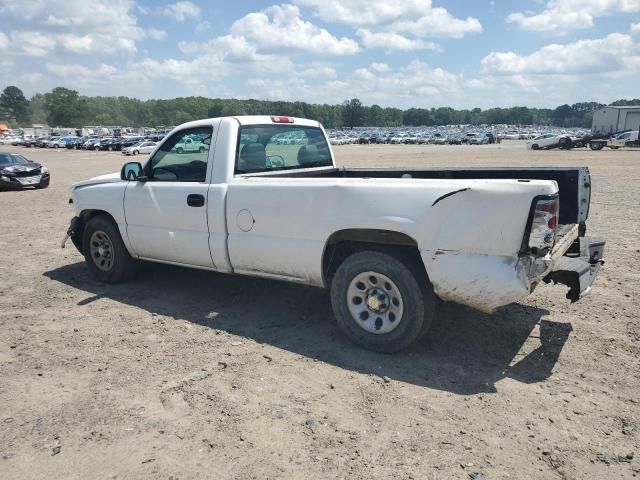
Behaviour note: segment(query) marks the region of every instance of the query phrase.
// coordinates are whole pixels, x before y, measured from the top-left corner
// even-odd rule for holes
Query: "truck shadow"
[[[541,319],[549,311],[524,305],[510,305],[491,316],[454,304],[443,304],[438,307],[436,319],[427,337],[408,351],[393,355],[384,355],[366,351],[350,343],[339,331],[332,314],[328,292],[319,289],[247,277],[227,275],[155,264],[146,264],[135,280],[125,284],[113,285],[101,284],[90,275],[83,262],[57,268],[45,273],[48,278],[87,292],[91,295],[78,303],[78,308],[88,308],[95,299],[107,298],[157,314],[228,332],[354,371],[464,395],[496,392],[495,382],[507,377],[529,384],[548,379],[572,328],[570,324]]]

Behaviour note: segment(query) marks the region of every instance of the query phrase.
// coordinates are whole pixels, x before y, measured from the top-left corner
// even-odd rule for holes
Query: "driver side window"
[[[198,127],[178,131],[168,138],[150,160],[148,176],[149,180],[185,182],[204,182],[206,177],[207,164],[212,135],[212,127]]]

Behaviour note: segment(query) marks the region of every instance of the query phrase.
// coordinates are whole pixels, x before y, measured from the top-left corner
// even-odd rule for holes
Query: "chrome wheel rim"
[[[90,242],[90,254],[93,262],[101,271],[110,271],[114,263],[113,244],[109,236],[103,231],[97,230],[91,235]]]
[[[361,328],[370,333],[377,334],[386,334],[396,329],[401,322],[404,308],[402,296],[398,287],[390,278],[377,272],[367,271],[356,275],[351,281],[347,290],[347,303],[349,311],[353,319]]]

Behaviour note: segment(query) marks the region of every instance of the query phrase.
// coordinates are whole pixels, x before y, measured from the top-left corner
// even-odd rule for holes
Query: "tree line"
[[[606,105],[595,102],[585,102],[559,106],[554,109],[525,107],[493,108],[483,110],[479,108],[457,110],[450,107],[401,109],[376,105],[364,106],[359,99],[352,99],[336,105],[281,101],[222,99],[215,99],[203,97],[188,97],[142,100],[126,97],[81,96],[77,91],[58,86],[45,94],[38,93],[28,100],[17,86],[7,86],[0,96],[0,122],[6,123],[11,127],[26,127],[35,124],[45,124],[52,127],[109,126],[173,126],[189,121],[203,118],[236,115],[276,115],[302,117],[320,121],[327,128],[351,128],[357,126],[395,127],[400,126],[428,126],[458,124],[491,124],[542,125],[591,128],[593,111]],[[610,105],[640,105],[640,99],[615,101]]]

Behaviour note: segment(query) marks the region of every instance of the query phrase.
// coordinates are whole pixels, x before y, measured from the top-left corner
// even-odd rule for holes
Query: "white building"
[[[628,130],[636,130],[640,129],[640,106],[607,106],[594,111],[592,125],[592,133],[596,134],[613,133]]]

